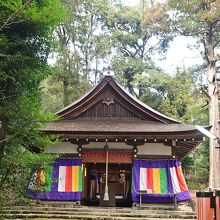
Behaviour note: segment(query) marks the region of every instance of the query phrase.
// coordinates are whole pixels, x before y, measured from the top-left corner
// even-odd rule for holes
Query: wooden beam
[[[142,159],[172,159],[172,156],[170,155],[137,155],[137,158]]]

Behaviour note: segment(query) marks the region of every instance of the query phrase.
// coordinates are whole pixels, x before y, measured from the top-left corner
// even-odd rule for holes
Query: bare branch
[[[13,57],[11,56],[13,55],[8,55],[0,53],[0,57],[9,58]]]
[[[202,87],[200,88],[203,93],[209,98],[210,98],[209,94],[202,88],[204,87]]]
[[[214,48],[220,43],[220,39],[217,41],[216,42],[213,46]]]
[[[208,109],[206,108],[205,107],[209,105],[209,103],[206,99],[206,104],[201,107],[202,108]]]
[[[16,134],[12,135],[8,135],[5,139],[0,140],[0,144],[8,141],[11,140],[11,139],[16,137],[18,135]]]
[[[220,21],[220,18],[218,17],[217,16],[216,20],[213,21],[212,24],[215,25]]]
[[[9,99],[16,96],[17,95],[10,95],[12,96],[2,97],[0,99],[1,100]]]
[[[2,31],[4,27],[5,28],[7,26],[11,25],[11,24],[16,22],[12,22],[16,17],[18,13],[22,11],[26,6],[29,2],[30,3],[31,0],[27,0],[19,9],[18,7],[18,10],[11,14],[7,20],[6,20],[0,28],[0,31]]]
[[[0,189],[3,187],[4,183],[8,176],[11,170],[11,169],[10,165],[6,170],[4,175],[1,176],[0,187]]]
[[[10,25],[15,24],[21,23],[25,20],[20,20],[18,21],[13,21],[7,24],[7,26],[5,26],[5,28],[9,28]]]
[[[190,33],[186,31],[182,31],[180,30],[175,26],[173,26],[174,31],[175,31],[182,35],[187,36],[195,36],[199,34],[204,34],[208,32],[208,30],[206,29],[199,31]]]
[[[214,56],[215,60],[214,61],[216,62],[220,60],[220,54],[217,54]]]

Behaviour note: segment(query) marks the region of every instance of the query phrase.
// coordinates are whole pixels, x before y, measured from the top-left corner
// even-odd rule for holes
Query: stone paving
[[[191,208],[186,205],[180,205],[176,211],[173,206],[163,205],[146,205],[139,209],[139,207],[131,208],[112,208],[84,206],[77,206],[70,202],[62,203],[62,206],[57,205],[58,203],[43,203],[33,206],[28,207],[26,206],[21,206],[7,207],[3,209],[3,219],[23,219],[42,220],[51,219],[62,220],[66,219],[85,220],[138,220],[166,220],[171,219],[180,220],[187,219],[189,220],[196,219],[196,214]]]

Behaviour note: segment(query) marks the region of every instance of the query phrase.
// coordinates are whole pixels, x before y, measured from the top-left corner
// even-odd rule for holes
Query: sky
[[[176,37],[170,44],[170,46],[166,54],[166,58],[165,59],[161,61],[159,60],[155,60],[157,64],[158,65],[167,72],[171,74],[175,72],[178,67],[183,69],[191,67],[196,64],[202,64],[203,62],[202,55],[201,55],[199,50],[193,47],[196,43],[196,40],[192,38],[187,37],[183,37],[179,36],[181,37]]]

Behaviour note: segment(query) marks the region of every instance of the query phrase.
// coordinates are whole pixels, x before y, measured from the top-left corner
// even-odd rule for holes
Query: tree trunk
[[[208,66],[208,93],[210,98],[209,99],[209,123],[212,127],[211,132],[218,137],[219,137],[219,115],[218,94],[218,83],[216,79],[216,65],[212,63],[211,62]],[[220,188],[220,156],[219,152],[220,148],[217,147],[219,147],[218,140],[214,140],[210,139],[209,158],[210,166],[209,171],[210,169],[209,176],[209,188],[212,189]]]
[[[64,107],[68,105],[69,104],[68,101],[68,88],[69,82],[68,84],[68,79],[66,79],[66,76],[63,81],[63,103]]]
[[[89,83],[89,58],[88,51],[86,51],[85,56],[85,77],[86,83]]]
[[[84,72],[85,82],[83,87],[83,91],[85,94],[88,90],[89,78],[89,56],[88,51],[86,48],[85,57],[85,74]]]
[[[98,59],[96,56],[95,67],[95,86],[97,84],[98,80],[97,81],[98,73]]]
[[[211,131],[215,136],[219,137],[219,114],[218,91],[218,83],[216,75],[217,69],[215,54],[215,50],[213,23],[208,23],[207,30],[205,34],[204,42],[205,50],[205,55],[207,59],[208,63],[207,74],[208,72],[208,84],[209,106],[209,124],[212,126]],[[209,148],[209,188],[212,190],[218,188],[220,188],[220,169],[219,146],[218,139],[216,140],[210,139]]]
[[[66,44],[64,47],[63,45],[63,54],[64,52],[63,57],[63,103],[64,107],[68,105],[69,104],[68,101],[68,88],[69,84],[68,77],[68,49]]]

